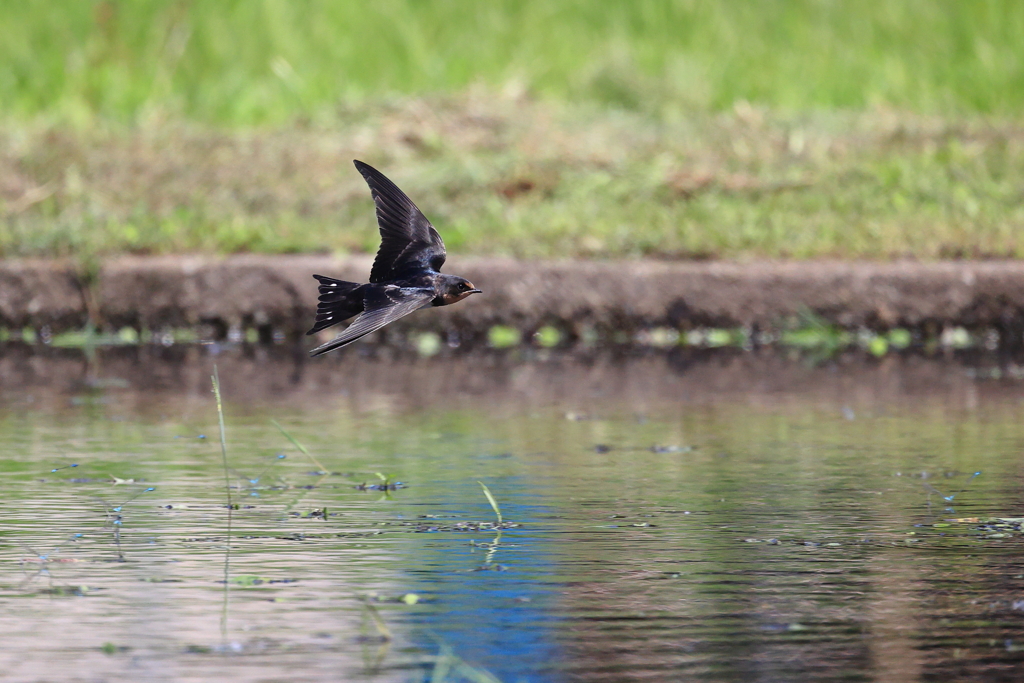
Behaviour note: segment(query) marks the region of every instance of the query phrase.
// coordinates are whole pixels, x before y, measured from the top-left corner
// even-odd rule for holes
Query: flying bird
[[[309,355],[317,356],[349,344],[421,308],[450,305],[481,291],[465,278],[439,273],[446,257],[445,246],[439,234],[413,202],[394,183],[372,167],[356,159],[354,164],[369,186],[374,200],[381,238],[381,244],[375,258],[367,284],[348,282],[316,274],[312,276],[319,281],[319,302],[314,326],[306,334],[311,335],[355,316],[350,325],[336,338],[312,350]]]

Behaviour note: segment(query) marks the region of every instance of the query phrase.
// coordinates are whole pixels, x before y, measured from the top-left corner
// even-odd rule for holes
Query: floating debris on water
[[[431,524],[407,522],[401,524],[411,526],[415,526],[414,532],[419,533],[453,532],[490,531],[511,529],[521,527],[521,524],[505,521],[500,523],[488,522],[457,522],[453,524]]]
[[[666,446],[660,445],[652,445],[648,450],[654,453],[660,454],[677,453],[687,453],[691,452],[695,449],[690,446],[684,446],[670,445]]]
[[[264,585],[283,584],[289,584],[298,583],[299,579],[272,579],[256,575],[245,574],[230,578],[227,582],[228,584],[244,587],[252,587]],[[224,585],[223,579],[216,582]]]
[[[355,490],[364,491],[396,491],[396,490],[408,488],[409,485],[399,481],[398,482],[394,482],[378,484],[369,484],[363,483],[352,486]]]
[[[393,604],[403,604],[411,606],[422,603],[433,602],[435,599],[420,594],[411,592],[397,595],[383,595],[376,592],[369,592],[359,597],[366,602]]]
[[[995,517],[988,518],[974,517],[946,519],[946,528],[952,524],[974,524],[973,529],[982,532],[982,538],[989,539],[995,539],[1008,538],[1016,536],[1024,536],[1024,517],[1007,517],[1003,518]]]

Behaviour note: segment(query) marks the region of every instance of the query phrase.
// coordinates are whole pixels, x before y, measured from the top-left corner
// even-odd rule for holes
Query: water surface
[[[1019,381],[989,379],[1005,361],[894,357],[879,362],[850,357],[821,362],[746,353],[573,357],[478,353],[425,360],[357,352],[316,364],[267,349],[187,349],[33,353],[10,347],[0,358],[0,534],[0,667],[11,680],[201,681],[373,680],[629,681],[1016,680],[1024,669],[1024,569],[1020,534],[958,519],[1020,516],[1023,429]],[[215,361],[225,388],[231,519],[209,374]],[[313,462],[271,423],[272,418],[310,450]],[[502,525],[477,483],[485,483],[501,507]]]

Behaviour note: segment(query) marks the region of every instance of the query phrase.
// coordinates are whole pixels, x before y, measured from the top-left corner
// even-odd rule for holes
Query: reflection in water
[[[0,551],[0,667],[17,681],[87,675],[108,680],[428,680],[436,669],[487,671],[504,681],[663,680],[1016,680],[1024,667],[1024,576],[1019,563],[1022,538],[963,518],[1019,515],[1023,435],[1018,383],[972,379],[980,373],[954,360],[894,357],[868,363],[847,357],[821,364],[748,353],[576,358],[474,354],[430,361],[353,353],[314,364],[273,350],[192,348],[31,354],[15,348],[0,356],[0,465],[4,545]],[[215,359],[225,388],[229,455],[239,509],[234,512],[226,641],[220,631],[226,511],[210,373]],[[478,480],[490,487],[509,525],[500,531]],[[271,418],[311,451],[315,463],[284,436]]]

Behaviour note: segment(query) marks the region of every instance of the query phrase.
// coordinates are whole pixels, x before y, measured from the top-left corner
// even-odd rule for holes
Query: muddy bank
[[[386,329],[390,335],[419,330],[459,333],[463,339],[479,338],[494,324],[510,325],[529,333],[546,324],[558,326],[572,338],[590,328],[600,333],[633,332],[644,328],[741,327],[769,330],[791,327],[807,312],[843,328],[885,329],[902,327],[934,334],[947,326],[999,330],[1003,342],[1019,346],[1024,325],[1024,261],[963,262],[666,262],[644,261],[576,262],[522,262],[498,258],[451,258],[445,271],[465,275],[485,292],[455,307],[417,313]],[[125,326],[155,330],[180,327],[201,327],[205,336],[219,337],[234,329],[256,328],[268,340],[275,332],[296,337],[310,326],[317,298],[313,272],[364,282],[372,259],[360,257],[242,255],[224,258],[183,256],[121,258],[105,262],[88,274],[74,264],[44,261],[0,261],[0,327],[49,327],[53,332],[81,328],[90,320],[101,328],[117,329]]]

